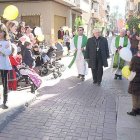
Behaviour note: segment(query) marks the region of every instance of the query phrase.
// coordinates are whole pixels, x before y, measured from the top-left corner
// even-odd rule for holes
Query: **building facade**
[[[109,21],[109,17],[110,7],[106,0],[90,0],[90,13],[83,13],[82,16],[83,18],[86,22],[87,28],[87,32],[88,36],[91,36],[92,35],[92,31],[95,26],[96,23],[101,23],[99,24],[103,27],[106,27]]]
[[[24,21],[33,28],[33,27],[38,26],[40,26],[42,29],[46,39],[49,40],[52,38],[57,38],[57,33],[61,26],[68,26],[69,28],[74,29],[74,23],[75,19],[77,16],[81,16],[83,12],[89,12],[89,0],[29,0],[31,1],[27,0],[2,0],[4,1],[0,1],[0,12],[2,16],[2,14],[4,9],[7,5],[11,5],[12,4],[18,7],[19,11],[19,16],[17,20],[20,21]]]
[[[106,2],[106,0],[29,0],[1,0],[0,3],[0,14],[2,15],[5,7],[12,4],[18,7],[19,11],[19,16],[17,20],[20,21],[25,21],[28,26],[29,24],[32,28],[36,26],[40,26],[42,29],[46,39],[48,41],[53,38],[57,39],[57,33],[61,26],[66,26],[70,28],[71,28],[73,32],[75,28],[75,19],[80,16],[85,22],[85,32],[89,35],[87,36],[91,36],[92,32],[93,29],[96,22],[100,22],[104,27],[106,25],[109,19],[109,6]]]
[[[126,0],[126,17],[129,18],[133,16],[137,16],[140,17],[140,0]]]

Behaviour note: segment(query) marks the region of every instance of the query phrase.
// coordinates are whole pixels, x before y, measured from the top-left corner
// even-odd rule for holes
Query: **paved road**
[[[117,104],[117,99],[118,95],[125,96],[127,91],[124,80],[120,81],[114,81],[109,68],[104,72],[104,76],[103,80],[102,85],[103,86],[99,87],[97,85],[93,85],[91,78],[87,78],[85,82],[81,82],[79,78],[78,80],[71,72],[66,72],[64,76],[59,80],[49,81],[56,85],[49,84],[39,90],[40,94],[35,102],[31,105],[23,112],[16,117],[12,122],[10,122],[0,134],[0,140],[116,140],[116,120],[117,114],[116,110]]]

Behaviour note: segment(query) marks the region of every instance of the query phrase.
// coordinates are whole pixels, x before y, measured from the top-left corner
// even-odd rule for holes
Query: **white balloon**
[[[129,62],[130,62],[132,58],[132,54],[131,50],[125,47],[121,49],[119,53],[121,58],[126,61]]]
[[[42,35],[42,31],[40,27],[36,27],[34,30],[34,34],[37,35],[35,36]]]

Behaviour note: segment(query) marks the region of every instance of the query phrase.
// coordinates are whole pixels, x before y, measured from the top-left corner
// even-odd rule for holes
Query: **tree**
[[[140,27],[139,29],[140,19],[138,17],[134,16],[134,17],[129,18],[127,22],[128,27],[131,32],[134,27],[140,34]]]
[[[75,25],[74,23],[76,30],[77,30],[79,26],[83,26],[85,23],[85,22],[81,17],[77,17],[75,20]]]

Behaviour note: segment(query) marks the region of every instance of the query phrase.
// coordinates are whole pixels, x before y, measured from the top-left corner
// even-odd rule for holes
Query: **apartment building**
[[[132,16],[139,16],[140,18],[140,0],[126,0],[126,17],[128,18]]]
[[[54,37],[57,38],[57,31],[63,26],[67,26],[73,29],[74,29],[74,22],[76,17],[82,15],[82,13],[86,13],[89,12],[90,9],[89,0],[1,0],[0,3],[0,14],[2,15],[4,8],[8,5],[12,4],[18,7],[19,11],[19,16],[17,20],[21,20],[27,22],[25,23],[29,25],[32,27],[36,26],[40,26],[42,29],[46,39],[49,40]]]
[[[83,13],[82,16],[84,20],[85,20],[87,24],[86,24],[87,26],[88,36],[91,36],[92,32],[92,30],[94,27],[95,23],[99,22],[101,25],[105,27],[109,21],[109,16],[110,8],[109,3],[105,0],[90,0],[90,13]]]

